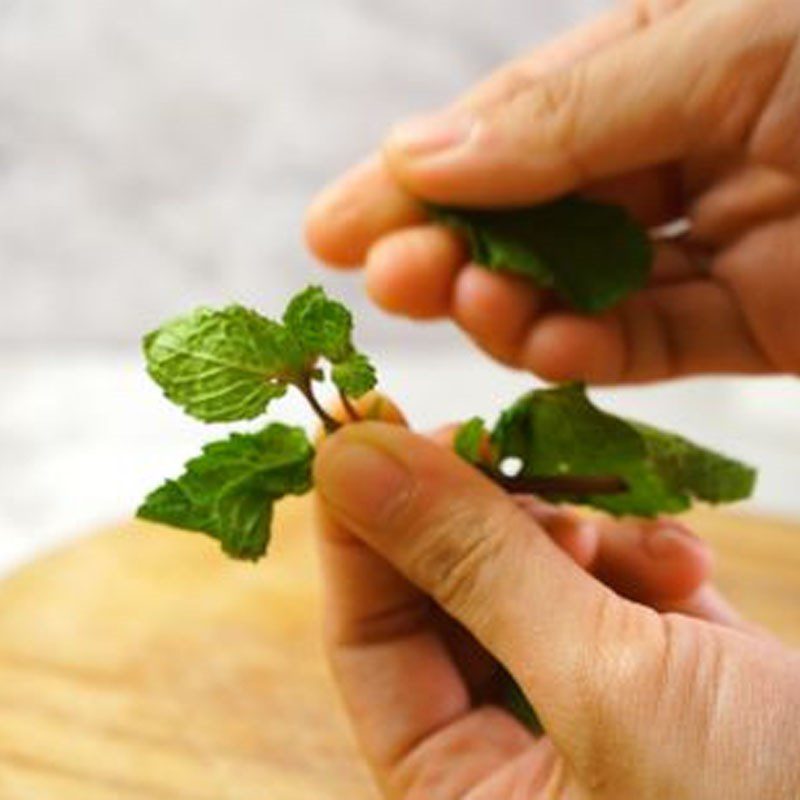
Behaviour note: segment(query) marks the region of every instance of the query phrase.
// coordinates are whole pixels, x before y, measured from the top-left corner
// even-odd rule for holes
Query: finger
[[[599,539],[597,528],[593,520],[587,519],[566,506],[555,505],[531,495],[518,495],[513,497],[514,502],[539,525],[552,541],[580,567],[587,568],[595,560]],[[444,426],[429,434],[429,438],[444,448],[452,449],[458,424]],[[487,438],[485,456],[491,455]]]
[[[731,294],[741,299],[742,310],[757,342],[763,351],[773,371],[794,374],[800,371],[800,336],[798,336],[797,299],[800,295],[800,272],[797,268],[797,255],[800,250],[800,213],[760,226],[744,235],[715,261],[715,275],[730,288]]]
[[[597,517],[593,519],[599,540],[596,556],[590,567],[592,573],[620,595],[644,604],[656,607],[688,600],[710,579],[713,566],[712,554],[709,548],[683,525],[674,519],[642,520]]]
[[[597,317],[580,317],[570,313],[556,312],[537,318],[518,352],[516,364],[552,381],[581,380],[596,384],[637,383],[705,373],[725,373],[760,374],[770,370],[770,363],[752,332],[736,297],[720,283],[708,279],[649,288],[639,293],[614,311]]]
[[[588,516],[563,505],[556,505],[530,495],[520,495],[513,498],[519,507],[535,521],[557,546],[583,568],[588,570],[618,594],[641,603],[660,608],[669,604],[688,603],[710,579],[713,568],[713,556],[708,546],[679,521],[669,518],[642,520],[632,518],[618,519],[599,514]],[[444,426],[430,435],[431,439],[446,448],[451,448],[458,425]]]
[[[522,278],[490,272],[475,265],[470,265],[460,272],[455,281],[451,306],[453,319],[479,346],[496,359],[511,366],[515,365],[520,349],[548,301],[547,294]]]
[[[713,558],[709,547],[678,521],[666,518],[654,520],[616,519],[601,515],[585,516],[562,506],[557,506],[529,496],[514,498],[519,506],[535,520],[555,543],[579,565],[594,575],[617,594],[640,603],[658,608],[689,601],[710,578],[713,567]]]
[[[520,356],[531,330],[552,302],[551,296],[523,278],[491,272],[476,265],[463,265],[463,246],[450,232],[431,226],[410,229],[393,234],[374,247],[367,261],[367,285],[370,295],[384,310],[412,318],[433,318],[451,315],[467,334],[487,352],[505,363],[520,367]],[[653,281],[662,284],[682,281],[699,275],[699,267],[686,255],[685,248],[664,244],[659,246],[653,272]]]
[[[742,236],[750,229],[774,219],[790,217],[800,211],[800,182],[794,178],[762,167],[749,166],[722,177],[709,189],[700,195],[691,209],[692,227],[692,238],[719,246]]]
[[[466,248],[460,237],[442,227],[429,225],[409,228],[383,237],[370,249],[366,264],[366,291],[378,305],[391,313],[398,313],[413,318],[427,319],[445,316],[449,313],[455,280],[466,259]]]
[[[404,190],[384,167],[382,158],[376,156],[352,171],[323,191],[312,204],[307,216],[306,236],[309,247],[319,258],[333,266],[355,266],[362,263],[369,249],[381,235],[421,221],[421,212],[418,203]],[[524,82],[558,69],[587,56],[632,33],[648,21],[648,17],[632,6],[616,9],[546,46],[507,65],[462,98],[461,102],[475,108],[493,105],[501,98],[510,96]]]
[[[402,794],[412,782],[423,782],[432,764],[454,739],[471,754],[470,769],[455,777],[450,788],[456,797],[469,780],[480,780],[532,744],[530,735],[513,718],[498,711],[472,712],[473,699],[486,691],[497,665],[475,642],[468,632],[453,624],[444,625],[443,616],[423,593],[358,538],[336,522],[318,502],[317,525],[326,599],[324,605],[325,639],[331,665],[362,748],[379,782]],[[355,402],[357,413],[405,426],[402,412],[389,399],[374,393]],[[349,412],[339,404],[330,409],[335,418],[345,420]],[[491,724],[494,735],[487,740],[480,727]],[[436,734],[450,730],[449,736]]]
[[[795,31],[781,27],[757,4],[736,4],[707,11],[691,3],[649,27],[566,67],[528,81],[509,97],[487,109],[458,108],[398,126],[387,141],[384,153],[391,171],[412,194],[432,201],[465,205],[496,205],[532,203],[573,191],[601,179],[675,161],[693,151],[697,130],[702,130],[704,147],[727,147],[745,141],[793,47]],[[707,41],[717,41],[713,70],[708,66]],[[731,75],[740,76],[732,94]]]
[[[599,201],[624,207],[642,226],[650,228],[661,226],[685,215],[685,192],[682,171],[674,165],[666,165],[631,172],[589,184],[581,189],[581,194]]]
[[[586,569],[595,561],[600,540],[595,526],[592,522],[574,511],[563,506],[557,506],[530,495],[521,495],[513,498],[517,505],[547,534],[551,541],[580,567]]]
[[[574,680],[592,683],[585,672],[587,654],[634,646],[634,651],[652,636],[658,639],[657,623],[645,614],[640,620],[638,607],[626,604],[574,565],[502,491],[469,466],[434,443],[396,427],[370,423],[345,428],[322,444],[315,461],[315,482],[328,513],[371,546],[460,623],[521,682],[530,695],[549,731],[576,731],[576,721],[588,708],[573,701]],[[629,623],[641,628],[635,645],[621,632]],[[597,646],[598,619],[603,618],[603,647]],[[601,688],[587,686],[587,697]]]
[[[395,229],[417,224],[425,220],[425,213],[419,203],[400,187],[384,168],[379,159],[374,157],[349,172],[336,183],[323,191],[312,203],[306,218],[306,240],[309,247],[316,255],[331,266],[347,268],[361,265],[370,246],[382,236]]]
[[[461,781],[480,780],[531,744],[531,737],[513,718],[498,711],[471,712],[470,692],[436,626],[430,600],[381,557],[339,525],[322,509],[319,516],[320,546],[325,582],[326,643],[333,671],[363,752],[380,783],[400,795],[447,749],[450,738],[457,740],[470,768],[465,774],[452,774],[454,798],[468,786]],[[489,724],[491,737],[485,737]]]
[[[588,570],[617,593],[660,610],[682,613],[720,624],[753,632],[763,633],[742,617],[709,582],[713,571],[713,555],[706,544],[681,523],[672,519],[644,520],[618,520],[599,515],[588,517],[528,495],[513,498],[519,507],[532,517],[553,542],[583,568]],[[441,447],[452,447],[458,424],[443,426],[429,435]]]
[[[751,148],[754,155],[764,163],[781,170],[785,170],[800,178],[800,143],[796,134],[797,109],[800,105],[800,48],[795,47],[779,81],[757,125],[753,131]],[[795,36],[800,28],[800,15],[796,4],[783,4],[779,10],[790,17],[783,20],[786,29],[795,31]]]

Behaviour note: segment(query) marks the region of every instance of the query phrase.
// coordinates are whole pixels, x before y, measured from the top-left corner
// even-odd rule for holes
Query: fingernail
[[[367,526],[378,526],[386,522],[410,494],[413,484],[411,476],[404,465],[376,443],[362,436],[356,440],[355,433],[348,432],[334,438],[324,445],[317,458],[315,481],[317,489],[325,501],[349,520]]]
[[[476,125],[475,118],[464,112],[446,112],[448,113],[416,117],[400,124],[392,133],[390,139],[391,145],[400,150],[406,155],[413,158],[436,155],[464,144],[471,138]]]
[[[646,533],[644,537],[644,547],[653,558],[668,558],[685,551],[691,538],[686,530],[679,526],[670,525],[658,527],[651,531]]]

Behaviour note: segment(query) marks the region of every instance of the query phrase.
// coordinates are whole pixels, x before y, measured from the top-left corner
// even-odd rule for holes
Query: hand
[[[418,318],[451,316],[492,356],[551,380],[581,379],[595,383],[641,382],[697,373],[800,372],[800,204],[800,5],[794,0],[643,0],[631,2],[551,46],[507,66],[446,112],[399,127],[388,139],[382,155],[357,169],[322,195],[309,212],[309,244],[323,260],[341,266],[366,263],[367,289],[386,310]],[[450,232],[427,223],[415,197],[458,205],[511,205],[537,202],[574,190],[623,204],[648,227],[687,217],[692,227],[688,237],[660,245],[652,284],[610,313],[595,318],[576,315],[519,279],[493,274],[467,264],[463,244]]]
[[[800,763],[797,758],[797,721],[800,717],[800,657],[743,625],[706,583],[710,566],[707,551],[673,523],[583,522],[569,513],[536,504],[526,510],[444,448],[395,425],[368,423],[346,427],[320,445],[315,467],[320,501],[323,563],[327,587],[327,641],[335,672],[363,750],[388,798],[412,800],[477,800],[557,798],[704,798],[792,800],[800,795]],[[547,735],[538,739],[489,700],[497,662],[502,663],[525,691],[542,720]]]

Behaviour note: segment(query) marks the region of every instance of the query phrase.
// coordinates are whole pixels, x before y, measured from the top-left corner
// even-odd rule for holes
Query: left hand
[[[790,733],[800,688],[791,677],[798,660],[742,621],[707,583],[712,563],[707,549],[676,522],[589,521],[538,502],[516,503],[451,453],[396,426],[368,423],[346,427],[320,444],[315,470],[320,502],[321,551],[326,582],[326,636],[332,664],[361,745],[387,797],[408,800],[491,800],[498,797],[599,798],[666,796],[673,798],[791,796],[796,782]],[[511,672],[538,712],[548,735],[537,740],[491,701],[498,660]],[[769,754],[762,768],[740,772],[739,759],[755,751]]]

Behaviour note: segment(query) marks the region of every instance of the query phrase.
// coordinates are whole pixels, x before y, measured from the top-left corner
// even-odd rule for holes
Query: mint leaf
[[[532,392],[521,399],[502,415],[491,436],[501,462],[509,458],[519,459],[522,465],[518,477],[530,479],[537,478],[575,476],[592,479],[614,477],[624,480],[625,491],[607,494],[567,495],[551,499],[585,503],[618,515],[654,516],[660,513],[675,513],[688,509],[693,498],[715,503],[735,501],[750,496],[755,485],[755,472],[748,466],[671,434],[603,412],[591,403],[582,385],[571,384],[560,387]]]
[[[144,349],[149,374],[162,388],[166,396],[191,415],[205,422],[219,422],[251,419],[264,412],[270,401],[285,394],[288,381],[304,368],[305,356],[299,346],[282,326],[242,306],[232,305],[221,310],[201,308],[187,315],[172,320],[144,338]]]
[[[456,433],[454,441],[454,451],[464,460],[473,464],[480,464],[482,460],[480,454],[481,448],[486,434],[485,423],[480,417],[474,417],[461,425]]]
[[[328,298],[321,287],[311,286],[295,297],[288,306],[283,319],[287,328],[311,358],[324,357],[332,364],[331,379],[340,391],[349,397],[357,399],[373,388],[377,382],[376,372],[369,360],[355,349],[352,340],[353,323],[351,314],[342,304]]]
[[[374,368],[365,355],[354,351],[346,359],[334,365],[331,372],[331,379],[340,391],[350,398],[358,399],[376,386],[377,382],[377,376]]]
[[[643,438],[650,458],[656,465],[663,480],[674,488],[691,486],[691,493],[696,499],[712,503],[730,502],[748,497],[754,492],[757,471],[737,461],[724,457],[713,451],[696,445],[684,438],[641,423],[631,423]]]
[[[294,297],[287,308],[283,318],[285,326],[309,355],[315,357],[322,355],[333,363],[343,361],[349,357],[353,349],[351,339],[353,326],[352,315],[342,304],[329,299],[321,287],[313,285]]]
[[[465,234],[469,244],[473,261],[492,270],[516,273],[530,278],[539,286],[552,289],[567,303],[580,311],[596,313],[607,309],[646,284],[653,260],[653,248],[646,231],[620,207],[601,203],[576,196],[569,197],[525,209],[485,210],[468,210],[433,206],[430,210],[434,219]]]
[[[224,551],[235,558],[256,560],[265,554],[269,542],[273,505],[277,499],[290,494],[302,494],[310,490],[313,449],[302,429],[273,423],[257,434],[234,434],[227,439],[206,445],[200,455],[187,463],[183,474],[177,479],[168,481],[149,495],[136,514],[140,518],[189,530],[206,533],[219,541]]]

